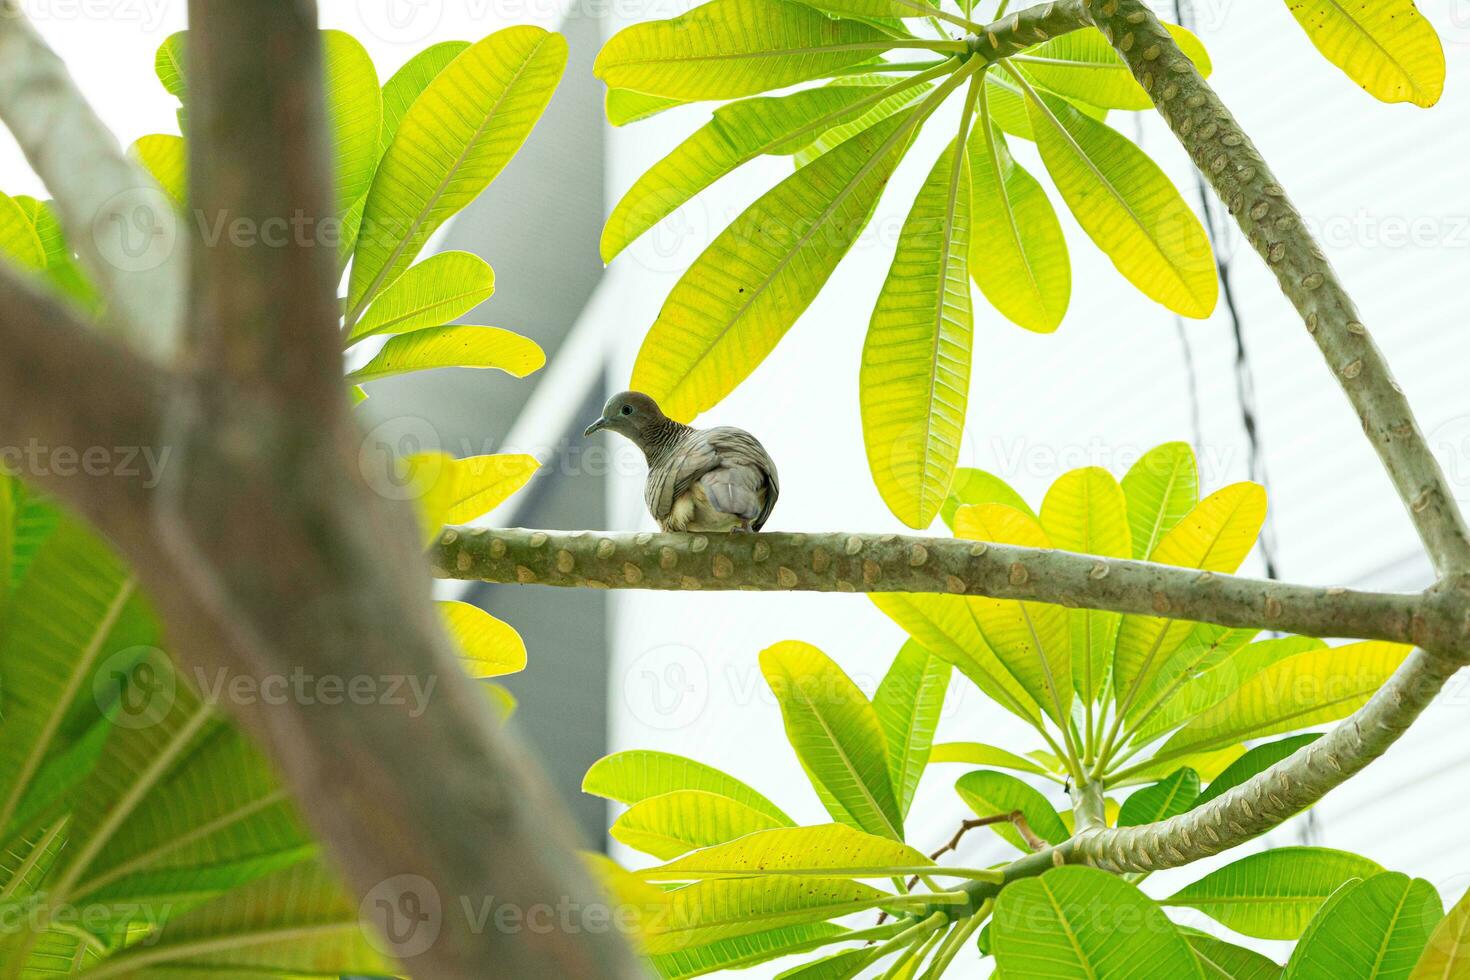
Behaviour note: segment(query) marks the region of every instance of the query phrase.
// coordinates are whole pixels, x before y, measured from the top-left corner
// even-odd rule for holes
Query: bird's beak
[[[584,437],[589,437],[596,432],[606,427],[608,421],[604,418],[599,418],[590,425],[584,431]]]

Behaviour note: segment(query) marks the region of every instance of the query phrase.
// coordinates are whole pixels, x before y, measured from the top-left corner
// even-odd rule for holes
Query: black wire
[[[1237,396],[1241,411],[1242,423],[1249,444],[1248,465],[1248,478],[1267,488],[1269,500],[1269,482],[1258,424],[1254,380],[1245,340],[1242,320],[1236,300],[1231,259],[1220,246],[1222,237],[1213,198],[1201,173],[1195,169],[1197,191],[1205,218],[1205,224],[1215,257],[1225,307],[1236,344],[1235,370]],[[1276,558],[1276,537],[1273,519],[1268,509],[1260,541],[1267,579],[1279,579]],[[1192,0],[1173,0],[1176,23],[1193,30],[1194,18]],[[1197,399],[1194,404],[1196,433],[1198,439]],[[1194,384],[1192,366],[1190,366],[1191,388]],[[1186,364],[1190,363],[1186,340]]]

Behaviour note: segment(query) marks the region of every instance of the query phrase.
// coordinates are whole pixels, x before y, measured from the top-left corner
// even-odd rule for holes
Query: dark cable
[[[1267,488],[1269,497],[1269,483],[1258,425],[1254,382],[1233,284],[1231,260],[1220,246],[1224,236],[1220,230],[1214,201],[1202,175],[1196,167],[1195,172],[1197,191],[1205,218],[1205,224],[1215,257],[1225,308],[1231,324],[1236,345],[1235,371],[1237,395],[1242,417],[1242,424],[1249,444],[1248,467],[1249,478]],[[1272,515],[1268,509],[1261,536],[1260,543],[1267,579],[1279,579],[1276,559],[1276,537]],[[1173,0],[1176,22],[1192,30],[1195,22],[1192,0]]]

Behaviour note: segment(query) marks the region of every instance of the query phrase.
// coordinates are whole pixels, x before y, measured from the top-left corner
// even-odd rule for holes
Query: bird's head
[[[667,426],[669,421],[655,401],[647,395],[637,391],[626,391],[613,396],[608,400],[600,417],[585,429],[584,436],[590,436],[595,432],[604,429],[620,433],[641,447],[647,445],[652,435]]]

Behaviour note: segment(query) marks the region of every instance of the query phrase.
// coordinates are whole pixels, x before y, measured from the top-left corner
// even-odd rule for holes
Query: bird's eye
[[[621,408],[621,415],[630,415],[632,411],[631,405],[624,404]]]

